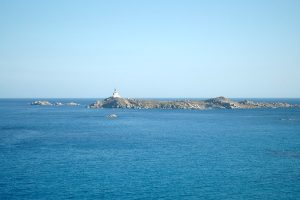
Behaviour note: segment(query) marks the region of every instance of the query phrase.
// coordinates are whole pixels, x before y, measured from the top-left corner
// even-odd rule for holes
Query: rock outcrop
[[[31,105],[46,106],[65,106],[63,105],[70,106],[79,106],[80,104],[73,102],[69,102],[64,104],[60,102],[51,103],[51,102],[44,100],[38,100],[40,101],[35,101],[31,102]]]
[[[94,103],[91,104],[87,107],[92,108],[123,108],[144,109],[152,109],[156,108],[165,109],[205,109],[205,105],[203,102],[185,101],[168,101],[148,100],[132,99],[118,98],[110,97],[103,100],[104,101],[99,100]]]
[[[203,101],[197,100],[176,100],[172,101],[154,100],[124,98],[115,95],[110,97],[103,100],[98,100],[92,104],[88,105],[88,108],[116,108],[139,109],[195,109],[199,110],[208,109],[244,109],[267,108],[300,108],[300,105],[290,104],[282,102],[257,102],[248,100],[244,100],[239,102],[223,97],[219,97],[208,99]],[[48,106],[79,106],[79,104],[74,102],[64,103],[58,102],[52,103],[48,101],[39,100],[31,103],[31,105]]]
[[[294,105],[283,102],[257,102],[246,100],[239,102],[242,108],[249,108],[247,109],[256,108],[287,108],[300,107],[300,105]]]
[[[70,102],[65,104],[68,106],[79,106],[80,104],[74,102]]]
[[[150,100],[134,99],[130,99],[115,97],[110,97],[103,100],[99,100],[93,103],[88,106],[90,108],[120,108],[143,109],[156,109],[154,108],[161,109],[195,109],[199,110],[206,109],[241,109],[264,108],[286,108],[299,107],[299,105],[293,105],[286,103],[276,102],[278,103],[257,102],[245,100],[240,102],[237,102],[227,98],[223,97],[219,97],[210,99],[203,101],[194,101],[186,100],[172,101]]]
[[[115,114],[112,114],[105,116],[109,119],[116,119],[118,116]]]
[[[206,100],[204,101],[208,104],[205,106],[212,108],[225,108],[229,109],[240,108],[242,107],[239,103],[231,100],[227,98],[221,96],[221,97],[214,98]]]
[[[31,105],[45,106],[52,106],[53,104],[48,101],[33,101],[35,102],[31,102]]]
[[[54,106],[63,106],[64,104],[60,102],[56,102],[55,101]]]

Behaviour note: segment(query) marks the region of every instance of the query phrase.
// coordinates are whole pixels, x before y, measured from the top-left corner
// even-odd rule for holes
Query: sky
[[[118,0],[70,0],[28,1],[0,0],[0,98],[93,98],[110,96],[115,87],[123,97],[160,98],[200,98],[222,96],[231,97],[300,98],[300,0],[253,0],[249,1],[231,0],[180,0],[154,0],[148,1]]]

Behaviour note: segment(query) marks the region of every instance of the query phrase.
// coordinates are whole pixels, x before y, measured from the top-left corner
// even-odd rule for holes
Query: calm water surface
[[[156,110],[88,109],[83,106],[75,107],[48,107],[30,106],[31,99],[1,99],[0,104],[0,199],[171,199],[296,199],[300,199],[300,109],[217,110],[196,111],[192,110]],[[110,120],[104,116],[113,113],[118,114],[118,119]],[[76,101],[84,105],[94,101],[78,99]],[[295,103],[300,100],[290,100]]]

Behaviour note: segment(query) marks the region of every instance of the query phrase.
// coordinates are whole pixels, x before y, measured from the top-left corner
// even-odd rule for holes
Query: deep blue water
[[[75,107],[48,107],[30,106],[31,99],[1,99],[0,104],[0,199],[157,199],[300,199],[300,109],[217,110],[196,111],[192,110],[156,110],[88,109],[83,106]],[[104,116],[113,113],[118,114],[118,119],[110,120]],[[79,99],[75,102],[86,104],[95,101],[90,99]],[[285,100],[294,103],[300,103],[300,100]]]

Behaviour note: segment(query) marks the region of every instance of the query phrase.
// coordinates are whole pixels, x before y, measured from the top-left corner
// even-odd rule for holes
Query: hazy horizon
[[[300,100],[300,97],[231,97],[220,95],[219,96],[203,97],[143,97],[133,96],[135,97],[129,96],[121,96],[121,98],[125,98],[142,99],[202,99],[204,100],[212,98],[223,97],[235,100],[236,99],[245,99],[249,100],[262,99],[268,99],[273,100],[271,99],[277,100],[275,99],[280,99],[284,100],[285,99],[296,100]],[[106,95],[108,96],[89,97],[45,97],[47,96],[43,97],[41,96],[39,97],[0,97],[0,99],[104,99],[112,96],[110,95]]]
[[[233,98],[300,98],[300,1],[293,0],[281,1],[277,0],[255,1],[174,1],[114,1],[67,1],[21,1],[0,1],[0,98],[104,98],[110,96],[114,88],[118,88],[122,96],[136,98],[208,98],[222,96]]]

